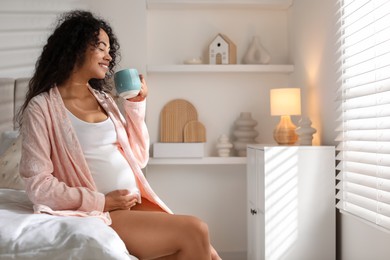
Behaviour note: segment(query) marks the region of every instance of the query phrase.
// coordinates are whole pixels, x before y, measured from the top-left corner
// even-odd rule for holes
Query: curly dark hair
[[[21,115],[31,99],[36,96],[49,90],[56,85],[60,85],[68,79],[75,66],[83,64],[87,48],[92,45],[97,47],[100,28],[108,34],[110,47],[109,53],[112,58],[109,65],[109,69],[105,79],[91,79],[89,82],[92,88],[99,90],[110,91],[112,87],[108,83],[108,79],[112,77],[119,55],[119,43],[110,26],[107,22],[93,15],[90,11],[74,10],[61,15],[52,34],[48,39],[46,44],[43,48],[43,50],[35,65],[35,70],[34,74],[29,82],[29,87],[24,104],[21,108],[19,115],[19,121],[21,121]]]

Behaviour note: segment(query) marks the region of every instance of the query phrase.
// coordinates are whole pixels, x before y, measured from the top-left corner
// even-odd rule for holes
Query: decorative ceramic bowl
[[[193,64],[191,65],[198,64],[202,64],[202,59],[200,58],[191,58],[186,60],[185,59],[184,64]]]

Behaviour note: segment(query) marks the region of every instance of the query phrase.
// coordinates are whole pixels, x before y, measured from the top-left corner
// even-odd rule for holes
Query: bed
[[[137,259],[128,252],[123,242],[116,233],[100,219],[92,217],[85,218],[75,217],[62,217],[45,214],[33,214],[32,204],[23,189],[23,182],[19,176],[19,167],[21,140],[18,134],[17,127],[13,119],[23,101],[27,88],[28,78],[18,79],[0,78],[0,131],[1,135],[0,146],[0,259],[16,259],[20,260],[27,259],[118,259],[122,260],[129,259]]]

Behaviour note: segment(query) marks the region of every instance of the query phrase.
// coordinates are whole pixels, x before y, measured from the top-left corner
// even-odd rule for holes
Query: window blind
[[[23,77],[31,77],[34,70],[36,60],[40,54],[49,34],[52,32],[57,16],[62,13],[74,9],[85,9],[87,6],[80,0],[13,0],[1,0],[0,15],[0,77],[16,78]]]
[[[337,208],[342,212],[347,212],[390,231],[390,0],[340,0],[340,39],[341,75],[337,98],[339,102],[338,112],[339,118],[337,141],[337,181],[336,190]]]

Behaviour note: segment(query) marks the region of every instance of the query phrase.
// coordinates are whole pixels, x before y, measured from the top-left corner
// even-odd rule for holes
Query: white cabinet
[[[247,163],[247,196],[248,260],[266,259],[307,260],[328,260],[335,259],[335,220],[334,197],[335,151],[334,147],[326,146],[279,146],[249,145]]]

